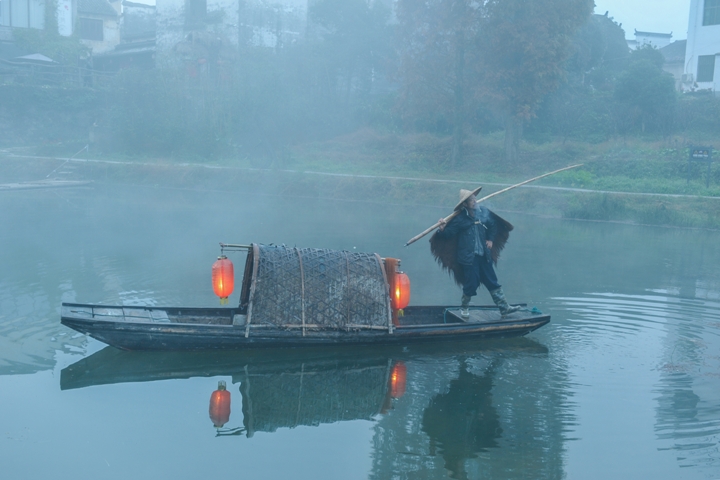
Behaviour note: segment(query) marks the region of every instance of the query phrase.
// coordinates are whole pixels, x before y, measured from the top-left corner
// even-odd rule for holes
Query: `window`
[[[715,61],[715,55],[698,56],[697,82],[712,82],[714,77]]]
[[[78,31],[81,39],[102,41],[104,39],[103,34],[103,20],[98,19],[80,18],[78,20]]]
[[[705,0],[704,4],[703,19],[703,26],[718,25],[720,24],[720,0]]]

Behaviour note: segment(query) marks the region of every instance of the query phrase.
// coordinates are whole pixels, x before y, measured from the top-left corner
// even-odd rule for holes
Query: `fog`
[[[720,473],[720,358],[720,250],[720,169],[716,163],[720,117],[717,54],[720,8],[717,1],[467,0],[159,0],[149,3],[102,0],[14,0],[0,3],[0,406],[0,463],[11,478],[150,478],[240,474],[255,478],[369,479],[512,478],[717,478]],[[63,302],[117,306],[212,308],[221,305],[211,286],[211,265],[224,252],[235,265],[235,288],[223,313],[239,307],[245,251],[221,251],[220,243],[273,245],[372,253],[398,259],[411,284],[410,307],[431,306],[445,325],[464,293],[432,256],[427,236],[407,247],[405,242],[453,211],[462,189],[482,187],[479,198],[571,164],[580,166],[481,201],[514,227],[495,267],[507,300],[528,318],[550,314],[551,322],[521,338],[348,348],[280,348],[218,352],[124,352],[59,323]],[[228,420],[221,428],[208,415],[208,399],[226,382]],[[483,285],[470,305],[504,321]],[[146,341],[158,340],[149,320]]]
[[[338,163],[348,168],[362,161],[397,169],[418,168],[442,171],[472,171],[473,165],[503,171],[523,153],[522,141],[546,143],[555,139],[592,142],[646,135],[686,135],[715,125],[694,121],[709,109],[684,98],[676,99],[674,91],[706,88],[681,81],[682,74],[692,73],[695,64],[681,61],[690,2],[594,4],[591,0],[548,0],[527,6],[514,1],[462,2],[436,0],[421,5],[405,0],[296,1],[274,4],[217,0],[190,2],[185,8],[179,0],[162,0],[155,5],[115,3],[103,24],[77,23],[74,36],[59,35],[55,30],[70,20],[50,7],[36,21],[45,28],[10,28],[21,20],[4,17],[1,58],[3,148],[33,147],[36,153],[69,156],[82,150],[101,156],[125,156],[205,162],[224,161],[274,167],[307,162]],[[635,38],[635,31],[658,33],[659,37]],[[638,69],[648,60],[655,66],[641,74]],[[639,86],[631,81],[640,74],[647,80]]]

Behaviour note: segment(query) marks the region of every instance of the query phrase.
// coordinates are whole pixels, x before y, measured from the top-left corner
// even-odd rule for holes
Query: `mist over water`
[[[196,478],[202,475],[244,475],[253,478],[619,478],[711,478],[720,474],[720,260],[718,232],[568,221],[497,211],[516,226],[497,271],[510,302],[525,302],[551,314],[553,322],[525,338],[459,345],[318,352],[305,355],[297,351],[158,354],[120,352],[59,325],[61,301],[103,304],[217,306],[210,285],[210,266],[219,253],[219,243],[266,243],[365,251],[399,258],[412,283],[412,305],[450,305],[459,303],[460,291],[433,261],[425,239],[405,249],[404,243],[445,212],[435,208],[293,197],[266,186],[265,195],[97,184],[92,188],[4,192],[0,198],[0,398],[0,459],[12,478],[49,478],[59,472],[79,478]],[[242,428],[242,435],[219,435],[208,416],[208,402],[220,379],[226,381],[232,396],[230,419],[220,433]],[[392,399],[386,378],[399,361],[406,367],[404,394]],[[490,304],[489,294],[481,289],[475,304]],[[229,254],[238,271],[244,254]]]

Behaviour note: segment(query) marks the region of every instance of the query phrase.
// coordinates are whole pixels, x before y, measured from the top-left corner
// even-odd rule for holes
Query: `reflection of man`
[[[452,271],[457,282],[462,284],[463,294],[461,301],[461,317],[469,318],[469,305],[471,298],[476,295],[478,286],[482,283],[488,290],[503,316],[518,311],[520,307],[508,305],[502,288],[498,281],[493,265],[504,245],[512,228],[510,224],[483,206],[477,204],[475,195],[481,187],[472,191],[460,189],[460,201],[454,209],[460,213],[446,223],[444,219],[440,219],[439,229],[431,239],[431,249],[443,266]],[[448,250],[455,250],[455,258],[448,258]]]
[[[502,434],[498,414],[492,403],[493,374],[495,366],[491,365],[484,376],[477,376],[467,371],[467,364],[463,364],[457,379],[450,382],[449,392],[434,397],[423,414],[422,429],[430,437],[431,451],[434,455],[435,445],[439,445],[441,454],[445,461],[445,468],[449,470],[452,478],[461,479],[467,478],[463,462],[469,458],[474,458],[476,453],[498,447],[497,440]]]

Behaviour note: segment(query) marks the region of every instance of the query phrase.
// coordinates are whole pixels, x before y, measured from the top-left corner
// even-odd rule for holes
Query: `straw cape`
[[[464,282],[463,271],[461,266],[457,261],[457,247],[458,239],[457,235],[449,238],[441,237],[436,230],[429,240],[431,252],[435,259],[442,268],[450,274],[458,285],[462,286]],[[496,237],[493,241],[493,245],[491,252],[492,261],[496,266],[501,252],[504,248],[514,227],[507,221],[490,210],[488,210],[490,216],[495,222],[497,229]],[[471,195],[476,193],[479,189],[475,191],[461,190],[461,200],[459,206]],[[469,192],[469,194],[463,198],[463,192]]]

